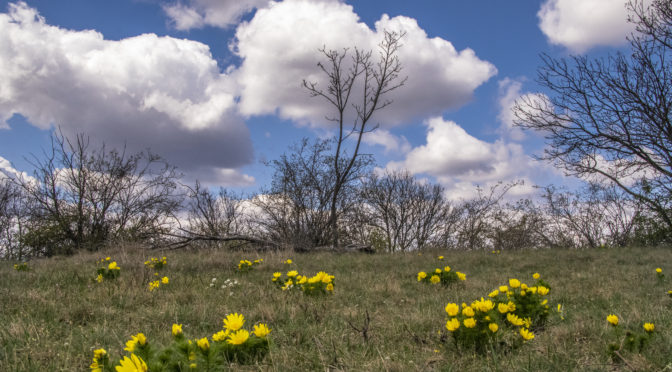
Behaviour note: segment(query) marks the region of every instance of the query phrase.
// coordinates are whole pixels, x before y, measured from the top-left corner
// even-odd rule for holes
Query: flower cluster
[[[154,257],[152,257],[148,260],[144,262],[145,267],[149,269],[161,270],[162,268],[166,266],[167,262],[167,260],[165,256],[164,255],[161,259]]]
[[[514,317],[515,320],[509,322],[515,326],[520,326],[524,323],[528,328],[533,327],[535,328],[543,326],[548,317],[549,313],[548,296],[551,290],[550,285],[543,280],[537,272],[533,276],[536,281],[535,285],[531,286],[514,278],[509,279],[509,286],[503,285],[489,293],[488,297],[492,298],[496,302],[499,313]]]
[[[455,282],[460,281],[466,281],[466,274],[462,273],[458,271],[452,271],[450,266],[444,266],[443,269],[437,267],[435,270],[427,272],[422,271],[417,274],[417,281],[427,283],[448,285]]]
[[[272,280],[278,287],[284,291],[294,289],[299,289],[304,293],[308,295],[332,294],[334,290],[334,276],[321,271],[311,277],[300,275],[297,270],[292,270],[286,273],[286,278],[283,278],[283,274],[280,272],[275,272],[273,275]]]
[[[148,288],[150,292],[151,292],[157,289],[162,285],[168,285],[170,281],[168,277],[164,276],[159,280],[150,281],[148,285]]]
[[[460,307],[457,303],[448,303],[444,309],[448,317],[445,327],[452,334],[455,344],[465,347],[473,347],[479,352],[485,352],[487,345],[495,347],[506,345],[516,345],[534,339],[533,327],[540,326],[548,314],[548,300],[544,298],[551,291],[547,285],[543,285],[539,273],[534,275],[537,280],[537,286],[530,287],[516,279],[509,279],[509,286],[501,286],[490,293],[487,298],[483,297],[474,301],[470,304],[462,303]]]
[[[107,258],[102,259],[97,262],[99,266],[97,270],[97,276],[95,279],[96,282],[100,283],[106,280],[113,280],[120,276],[120,268],[117,264],[116,261],[112,261],[110,257],[105,257]]]
[[[288,259],[284,261],[283,260],[283,264],[289,265],[293,264],[293,263],[292,259]]]
[[[18,264],[14,264],[13,266],[16,271],[29,271],[28,263],[26,262],[25,262]]]
[[[240,260],[238,266],[238,270],[241,272],[246,272],[252,270],[253,266],[260,265],[263,261],[263,259],[255,259],[254,261],[244,260]]]
[[[492,250],[491,253],[494,254],[501,254],[501,250]]]
[[[224,289],[239,285],[239,282],[235,279],[226,279],[223,283],[219,288]],[[214,289],[218,288],[217,283],[217,278],[213,277],[209,285],[209,288],[214,288]]]
[[[651,322],[640,323],[642,328],[630,329],[626,329],[624,335],[621,329],[622,327],[619,321],[619,317],[613,313],[606,316],[606,322],[614,331],[616,341],[608,344],[608,351],[613,360],[618,361],[621,357],[619,356],[620,352],[624,349],[631,352],[641,353],[649,342],[655,331],[655,325]]]
[[[243,328],[245,320],[243,315],[235,313],[226,316],[223,321],[224,329],[214,334],[210,339],[206,337],[192,340],[185,337],[183,333],[182,324],[173,324],[171,330],[173,338],[172,343],[165,347],[158,347],[150,343],[143,333],[132,336],[123,349],[130,354],[118,361],[114,367],[104,349],[94,350],[93,362],[90,367],[93,372],[106,372],[115,370],[119,372],[164,370],[171,371],[200,371],[219,370],[233,362],[243,364],[252,363],[263,358],[268,353],[269,341],[268,336],[271,331],[267,325],[262,323],[254,325],[251,332]]]

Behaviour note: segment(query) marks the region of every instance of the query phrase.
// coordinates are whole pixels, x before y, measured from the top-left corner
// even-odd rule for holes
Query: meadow
[[[212,370],[279,371],[486,371],[655,371],[672,370],[672,279],[672,251],[669,247],[580,250],[546,250],[503,252],[429,251],[392,254],[262,252],[232,252],[220,249],[207,249],[165,252],[122,247],[105,251],[29,261],[27,271],[16,270],[11,262],[0,262],[0,371],[87,371],[95,349],[104,348],[113,361],[126,354],[123,347],[130,337],[141,331],[154,346],[172,342],[171,325],[181,324],[185,336],[194,339],[211,336],[222,329],[222,319],[232,313],[242,313],[249,324],[264,322],[270,329],[268,355],[247,365],[226,364]],[[535,331],[535,338],[511,349],[489,349],[480,352],[456,345],[446,327],[446,303],[471,303],[514,278],[529,283],[536,272],[553,288],[548,296],[549,316],[544,327]],[[274,273],[292,270],[313,274],[322,270],[334,276],[334,292],[323,296],[307,296],[299,291],[283,291],[271,281]],[[466,274],[466,279],[447,286],[419,283],[416,273],[447,265]],[[616,356],[608,350],[609,343],[622,342],[628,328],[640,332],[645,321],[656,325],[645,346],[635,351],[620,349]],[[97,262],[108,256],[120,266],[119,277],[113,280],[96,281]],[[157,277],[143,262],[158,256],[166,256],[166,264]],[[245,272],[238,271],[238,262],[243,259],[264,261]],[[170,281],[150,291],[149,283],[165,275]],[[612,326],[605,318],[612,313],[619,318],[619,327]]]

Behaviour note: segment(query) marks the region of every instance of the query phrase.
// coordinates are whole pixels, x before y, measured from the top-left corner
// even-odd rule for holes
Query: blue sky
[[[270,171],[260,162],[274,159],[302,137],[326,137],[332,128],[322,121],[330,107],[300,88],[303,77],[320,82],[318,47],[374,49],[385,29],[407,32],[399,55],[409,82],[391,95],[395,102],[374,119],[381,127],[366,138],[365,152],[374,154],[379,169],[407,169],[416,175],[445,185],[449,198],[470,197],[478,185],[486,187],[500,181],[525,180],[517,194],[533,193],[532,184],[569,183],[559,172],[530,158],[543,150],[543,140],[535,133],[524,133],[511,127],[510,107],[516,98],[541,91],[534,80],[541,52],[560,58],[575,54],[602,55],[623,47],[630,28],[622,0],[465,1],[291,0],[272,2],[261,0],[222,1],[210,0],[70,0],[66,2],[45,0],[20,2],[0,1],[0,169],[7,173],[32,170],[25,158],[49,146],[49,131],[58,125],[67,134],[82,132],[110,146],[128,146],[132,151],[150,148],[181,168],[187,182],[196,178],[209,185],[254,191],[270,183]]]

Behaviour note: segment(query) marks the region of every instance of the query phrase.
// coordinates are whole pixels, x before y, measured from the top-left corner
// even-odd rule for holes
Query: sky
[[[1,0],[0,5],[0,173],[32,172],[31,159],[50,147],[50,133],[57,127],[66,135],[85,133],[95,142],[136,152],[150,149],[181,169],[186,184],[197,180],[206,185],[255,193],[270,185],[272,171],[263,163],[277,158],[303,137],[324,139],[334,133],[334,126],[323,119],[333,111],[325,101],[310,96],[300,83],[305,79],[326,86],[318,65],[321,48],[375,50],[386,30],[406,33],[398,54],[407,82],[388,96],[394,102],[373,117],[379,129],[365,135],[363,152],[375,155],[377,170],[406,169],[419,178],[444,185],[448,199],[470,198],[478,186],[487,188],[499,182],[525,181],[511,193],[521,196],[534,194],[534,185],[573,184],[560,171],[533,158],[544,151],[542,136],[513,127],[511,107],[522,96],[545,92],[535,81],[542,52],[559,59],[575,55],[601,56],[623,49],[634,26],[628,23],[624,0],[454,1],[406,0],[115,0],[30,0],[23,2]]]

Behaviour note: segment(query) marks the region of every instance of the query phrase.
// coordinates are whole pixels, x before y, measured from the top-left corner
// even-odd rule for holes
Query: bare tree
[[[456,241],[457,247],[467,249],[482,249],[489,248],[492,244],[489,238],[494,218],[499,212],[501,207],[500,202],[508,192],[512,188],[521,184],[521,181],[504,184],[500,182],[493,186],[486,192],[481,187],[477,187],[477,196],[472,199],[463,201],[458,209],[463,213],[456,228]]]
[[[361,143],[364,134],[377,128],[370,123],[374,113],[393,103],[385,98],[389,92],[402,86],[406,79],[399,79],[402,67],[397,55],[404,33],[389,32],[385,31],[384,39],[379,45],[379,60],[374,62],[371,51],[365,52],[356,48],[351,56],[346,48],[342,51],[321,49],[326,62],[317,64],[327,77],[328,83],[325,91],[314,82],[303,81],[303,86],[310,92],[311,96],[324,98],[336,111],[335,116],[327,116],[327,120],[338,124],[338,132],[333,160],[334,179],[332,185],[329,220],[332,244],[337,247],[339,243],[338,224],[338,209],[339,199],[343,194],[343,187],[347,182],[358,157]],[[361,100],[353,105],[350,101],[355,87],[362,88]],[[346,140],[354,135],[354,148],[350,152],[346,151]],[[353,115],[348,114],[348,110],[355,110]],[[360,86],[356,83],[361,80]]]
[[[166,218],[172,214],[180,204],[180,198],[175,192],[179,176],[173,167],[163,162],[161,158],[149,152],[128,155],[115,149],[107,150],[104,144],[96,149],[91,149],[89,138],[80,134],[69,140],[59,132],[52,136],[51,150],[44,152],[44,158],[33,157],[32,164],[35,169],[33,178],[17,178],[22,191],[31,202],[31,216],[34,226],[26,236],[26,242],[43,250],[42,254],[69,253],[82,248],[97,249],[105,242],[114,238],[146,239],[159,231]]]
[[[22,240],[23,235],[29,222],[28,205],[28,201],[20,188],[16,184],[13,179],[0,173],[0,257],[11,259],[21,260],[25,258],[26,254]]]
[[[438,185],[422,184],[406,171],[398,172],[389,172],[380,177],[375,174],[370,175],[361,192],[363,204],[359,207],[367,214],[366,223],[382,232],[389,252],[398,250],[405,251],[412,248],[422,249],[436,236],[447,211],[445,202],[443,198],[443,188]]]
[[[569,61],[542,55],[543,66],[538,70],[538,82],[552,94],[549,98],[543,95],[529,96],[518,101],[514,109],[517,125],[523,128],[537,130],[545,135],[549,145],[541,158],[554,163],[570,174],[586,178],[608,180],[652,211],[662,220],[668,231],[672,230],[672,126],[671,118],[672,106],[672,13],[672,0],[656,0],[647,8],[643,1],[637,0],[626,5],[631,12],[630,21],[634,23],[637,31],[629,37],[630,55],[619,53],[604,59],[590,59],[584,56],[574,56]]]
[[[221,187],[217,194],[206,188],[203,188],[200,183],[196,181],[194,188],[189,187],[188,201],[189,215],[189,229],[199,234],[213,236],[226,236],[241,234],[243,208],[240,197],[235,195],[230,191]]]
[[[304,138],[300,143],[292,147],[289,154],[283,154],[280,158],[269,163],[274,170],[271,189],[254,199],[254,204],[262,211],[256,222],[262,225],[260,229],[268,234],[268,239],[287,243],[298,249],[307,249],[328,244],[330,240],[330,213],[336,179],[336,174],[332,151],[333,140],[317,140],[311,144]],[[357,183],[373,163],[370,156],[358,156],[351,165],[347,177],[341,180],[340,190],[344,195],[337,199],[336,210],[336,219],[348,211],[355,202]],[[345,159],[341,159],[337,167],[344,167]]]

